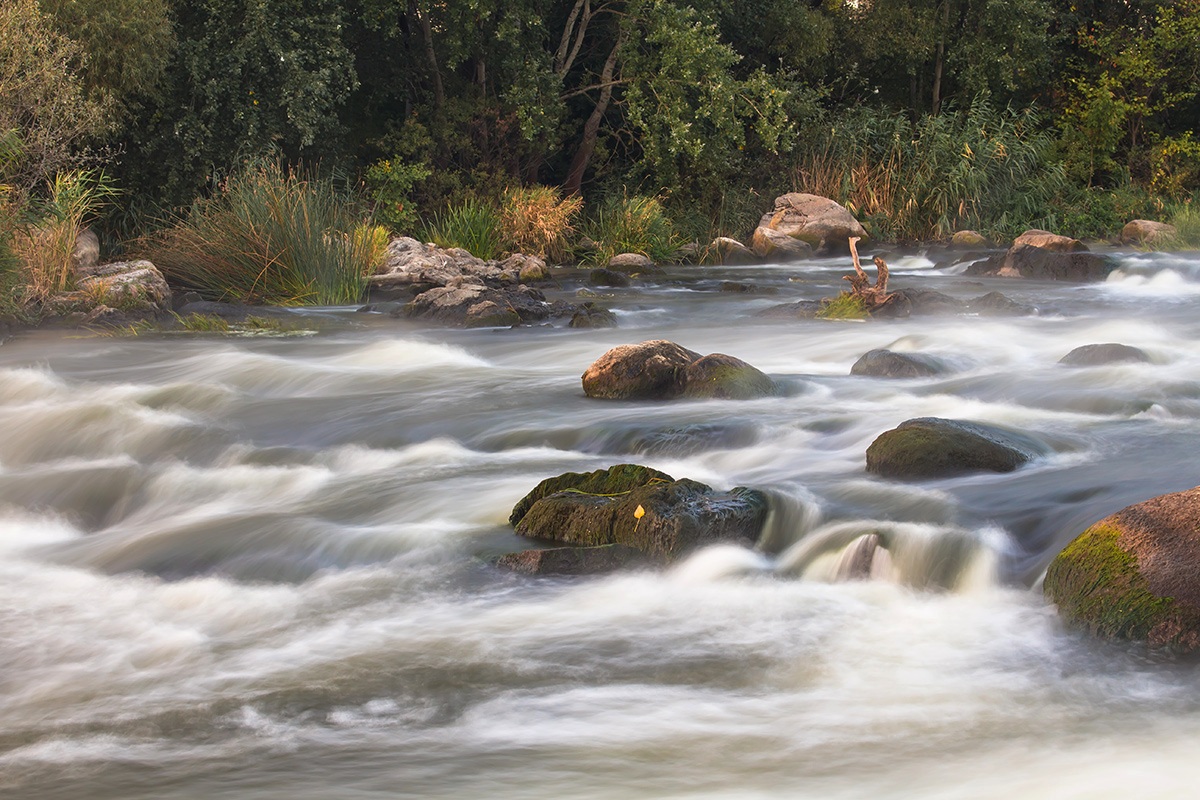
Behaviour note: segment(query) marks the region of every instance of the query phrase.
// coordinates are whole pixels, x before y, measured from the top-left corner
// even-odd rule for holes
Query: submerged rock
[[[589,473],[567,473],[542,482],[514,508],[510,521],[519,535],[591,547],[615,544],[631,547],[658,563],[670,562],[700,546],[725,540],[751,544],[756,541],[765,523],[768,507],[764,493],[740,486],[727,492],[717,492],[707,485],[687,479],[676,480],[664,473],[636,465],[625,464]]]
[[[526,550],[501,556],[494,562],[497,567],[521,574],[538,575],[588,575],[601,574],[640,564],[645,561],[645,555],[639,549],[617,544],[589,547],[564,547]]]
[[[569,328],[610,328],[617,327],[617,318],[612,311],[596,306],[592,301],[582,303],[572,316],[568,324]]]
[[[627,287],[632,284],[632,280],[629,276],[622,272],[606,268],[597,268],[590,271],[588,277],[588,283],[594,286],[619,287]]]
[[[1105,343],[1085,345],[1074,349],[1061,358],[1058,363],[1071,366],[1093,366],[1118,363],[1129,363],[1133,362],[1150,363],[1150,358],[1144,351],[1136,347],[1118,343]]]
[[[889,478],[908,479],[940,478],[981,471],[1004,472],[1012,471],[1049,450],[1041,442],[1018,432],[987,424],[938,418],[918,418],[909,420],[877,437],[866,452],[867,471]]]
[[[1175,652],[1190,653],[1200,647],[1200,486],[1183,492],[1164,495],[1128,507],[1092,525],[1069,544],[1051,563],[1044,579],[1044,592],[1065,620],[1103,638],[1136,641]]]
[[[884,349],[874,349],[861,356],[851,368],[851,375],[897,378],[927,377],[946,373],[946,366],[940,361],[927,355],[900,353]]]

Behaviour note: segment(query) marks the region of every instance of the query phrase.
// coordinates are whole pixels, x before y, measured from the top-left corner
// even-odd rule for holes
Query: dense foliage
[[[628,198],[652,199],[681,235],[746,234],[776,193],[793,189],[827,194],[854,207],[879,236],[903,239],[940,237],[968,225],[999,235],[1050,221],[1081,234],[1101,232],[1125,213],[1185,212],[1200,183],[1200,0],[1130,0],[1120,3],[1017,0],[420,0],[7,0],[0,10],[0,236],[59,171],[101,165],[123,192],[107,223],[126,238],[216,192],[242,165],[270,160],[314,172],[369,201],[376,220],[398,231],[469,229],[523,187],[549,186],[587,201],[580,219],[611,226]]]

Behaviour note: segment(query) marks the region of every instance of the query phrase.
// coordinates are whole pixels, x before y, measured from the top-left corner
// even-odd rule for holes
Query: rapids
[[[893,287],[933,288],[967,299],[995,289],[1040,311],[1031,317],[941,316],[858,323],[754,317],[769,305],[834,294],[847,267],[840,260],[737,268],[680,268],[602,299],[620,318],[619,329],[436,330],[347,308],[296,312],[307,337],[105,336],[38,330],[0,344],[0,796],[11,798],[777,797],[1078,798],[1180,795],[1193,787],[1200,736],[1200,679],[1193,667],[1098,643],[1062,626],[1041,597],[1039,579],[1051,557],[1087,524],[1130,503],[1200,483],[1200,255],[1125,253],[1109,282],[1090,286],[966,278],[919,255],[894,261]],[[670,570],[581,579],[533,579],[497,572],[486,559],[526,546],[506,525],[511,506],[543,477],[633,461],[723,488],[746,484],[770,492],[773,508],[759,552],[726,545],[702,551]],[[599,402],[582,397],[579,374],[610,346],[654,338],[746,359],[786,387],[782,396],[753,401]],[[1010,426],[1050,442],[1055,452],[1015,472],[904,484],[867,476],[863,452],[879,433],[917,415],[962,418]],[[955,367],[950,375],[897,381],[848,375],[865,351],[881,347],[936,356]],[[1056,362],[1076,345],[1116,341],[1145,349],[1153,363],[1069,368]],[[778,293],[718,291],[727,278]]]

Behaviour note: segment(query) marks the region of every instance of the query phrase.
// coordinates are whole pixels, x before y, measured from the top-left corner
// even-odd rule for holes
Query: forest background
[[[671,243],[747,236],[777,194],[795,189],[845,203],[877,240],[905,242],[937,240],[966,227],[1000,238],[1035,226],[1081,237],[1109,236],[1132,217],[1160,219],[1194,230],[1200,174],[1200,0],[1089,2],[1041,0],[441,0],[7,0],[0,9],[0,263],[19,266],[32,234],[55,220],[92,223],[109,251],[135,250],[162,229],[192,218],[249,173],[285,184],[299,179],[331,187],[360,220],[394,233],[433,235],[454,225],[502,227],[505,211],[540,188],[567,227],[575,218],[583,230],[632,207],[655,217]],[[573,242],[554,255],[579,258]]]

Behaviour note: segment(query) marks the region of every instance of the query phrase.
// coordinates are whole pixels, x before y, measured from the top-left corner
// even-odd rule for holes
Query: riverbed
[[[892,286],[934,289],[964,300],[995,290],[1038,310],[1027,316],[946,315],[852,322],[760,316],[769,306],[835,294],[848,265],[837,259],[748,267],[677,267],[626,288],[588,290],[618,315],[618,329],[436,330],[348,307],[295,311],[291,335],[100,335],[76,331],[33,331],[0,344],[0,791],[5,798],[758,798],[1069,798],[1179,796],[1193,787],[1200,736],[1200,681],[1194,668],[1067,630],[1042,598],[1039,579],[1051,557],[1090,523],[1131,503],[1200,483],[1200,254],[1119,253],[1121,268],[1102,285],[966,278],[962,267],[914,254],[892,257]],[[529,546],[506,524],[511,507],[543,477],[635,462],[724,489],[749,485],[768,492],[773,508],[759,549],[714,546],[668,569],[582,578],[532,578],[496,570],[488,560]],[[783,387],[780,396],[749,401],[603,402],[582,396],[580,373],[611,346],[657,338],[748,360]],[[1049,442],[1053,452],[1014,472],[904,483],[867,475],[863,453],[879,433],[921,415],[1009,426]],[[934,356],[952,368],[946,375],[898,380],[849,375],[855,360],[875,347]],[[885,534],[891,563],[870,581],[840,581],[837,566],[846,544],[871,531]],[[1068,368],[1057,361],[1076,346],[1107,342],[1139,346],[1151,362]],[[570,276],[550,296],[573,299],[582,282]],[[748,292],[721,291],[725,280],[748,284]]]

